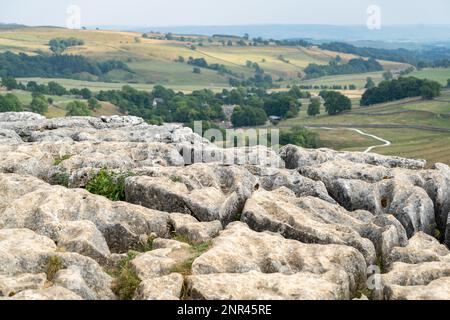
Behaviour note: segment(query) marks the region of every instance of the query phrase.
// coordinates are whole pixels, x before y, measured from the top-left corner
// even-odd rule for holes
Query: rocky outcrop
[[[187,282],[188,290],[192,298],[196,300],[335,300],[348,299],[349,292],[345,289],[346,285],[346,280],[339,275],[332,272],[321,275],[309,273],[298,273],[290,275],[279,273],[266,274],[255,271],[251,271],[246,273],[198,275],[188,277]]]
[[[285,163],[287,168],[291,169],[302,168],[300,167],[319,165],[334,160],[346,160],[355,163],[366,164],[386,167],[387,168],[393,168],[397,167],[415,169],[423,169],[426,165],[426,160],[414,160],[397,157],[384,156],[371,153],[347,152],[339,152],[328,149],[322,149],[312,150],[300,148],[292,145],[288,145],[281,150],[280,154]]]
[[[180,274],[174,273],[169,275],[161,277],[149,279],[142,282],[137,290],[135,298],[137,300],[179,300],[181,295],[184,283],[184,277]]]
[[[0,299],[50,300],[55,299],[94,300],[128,298],[140,300],[216,299],[221,300],[291,299],[326,300],[367,299],[411,300],[420,299],[450,299],[450,167],[438,163],[426,170],[426,161],[352,152],[338,152],[326,149],[310,150],[288,145],[279,151],[261,146],[223,149],[180,125],[151,126],[138,117],[80,117],[49,119],[30,113],[0,113]],[[119,192],[121,201],[111,201],[83,190],[102,177],[100,173],[122,178],[112,183],[107,179],[98,182],[97,193]]]
[[[118,253],[125,252],[139,244],[141,236],[155,233],[159,236],[167,236],[169,232],[168,221],[168,214],[121,202],[113,202],[102,197],[93,195],[81,189],[69,189],[58,186],[52,186],[33,177],[11,174],[0,174],[0,228],[28,228],[42,235],[48,236],[55,241],[62,240],[63,247],[88,254],[95,258],[104,258],[108,251],[105,245],[105,240],[111,251]],[[76,243],[70,241],[77,237]]]
[[[42,289],[42,276],[31,281],[35,283],[36,289],[26,290],[20,293],[14,290],[20,291],[22,285],[24,285],[24,277],[28,277],[28,281],[30,281],[30,274],[38,274],[46,273],[48,281],[55,281],[53,273],[66,268],[74,270],[76,268],[79,283],[82,283],[91,295],[84,298],[101,299],[113,299],[114,295],[111,290],[111,277],[107,275],[95,261],[87,257],[74,253],[68,253],[57,250],[57,246],[51,239],[37,234],[28,229],[0,229],[0,274],[12,277],[12,284],[7,295],[19,298],[29,299],[28,295],[44,298],[48,293],[47,289]],[[56,274],[60,280],[61,281],[62,274]],[[11,293],[19,293],[17,297]],[[30,286],[25,284],[25,289]],[[60,298],[64,298],[63,294]],[[58,299],[55,295],[54,299]]]
[[[192,271],[194,275],[235,274],[240,274],[254,271],[264,274],[270,274],[279,273],[289,275],[306,272],[321,275],[331,271],[335,278],[323,278],[340,284],[339,289],[343,298],[348,298],[356,293],[359,288],[363,287],[366,279],[366,263],[363,255],[351,247],[342,245],[320,245],[306,244],[293,240],[288,240],[277,234],[265,233],[260,233],[250,230],[244,223],[236,222],[229,225],[213,242],[212,248],[193,262]]]
[[[248,224],[253,230],[262,231],[266,230],[282,234],[285,238],[297,240],[304,243],[335,244],[345,245],[353,247],[362,253],[369,265],[374,264],[377,256],[386,256],[393,247],[407,244],[407,238],[403,227],[394,219],[390,219],[386,216],[378,218],[367,212],[358,212],[354,215],[338,205],[331,204],[320,199],[311,197],[304,197],[298,198],[290,190],[281,188],[275,192],[257,191],[247,202],[242,215],[242,221]],[[360,220],[363,215],[364,219]]]
[[[434,238],[423,233],[418,233],[411,239],[406,247],[400,248],[395,248],[391,253],[389,259],[388,272],[382,276],[382,288],[385,299],[394,300],[450,300],[450,289],[448,280],[450,276],[450,252],[446,247],[442,245]]]
[[[144,176],[130,177],[126,179],[125,189],[127,201],[150,208],[170,212],[189,214],[201,221],[212,221],[219,220],[224,224],[236,220],[247,200],[251,195],[257,184],[257,179],[244,168],[233,166],[226,166],[203,164],[197,164],[184,168],[159,168],[149,172]]]

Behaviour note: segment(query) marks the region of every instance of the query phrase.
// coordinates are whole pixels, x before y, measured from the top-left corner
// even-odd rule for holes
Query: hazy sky
[[[450,24],[450,0],[301,0],[146,0],[0,0],[0,22],[13,22],[31,25],[54,25],[65,26],[67,18],[67,8],[71,5],[78,5],[81,9],[81,25],[118,25],[143,26],[220,25],[265,24],[365,24],[367,19],[366,9],[371,5],[378,5],[382,11],[382,23],[386,25],[399,24]]]

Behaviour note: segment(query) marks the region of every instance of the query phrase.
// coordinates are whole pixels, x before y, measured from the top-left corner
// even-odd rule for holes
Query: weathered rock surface
[[[382,282],[384,298],[391,300],[411,300],[422,299],[426,300],[443,299],[447,300],[450,299],[450,290],[448,278],[450,277],[450,251],[435,239],[423,233],[417,233],[409,242],[408,246],[401,248],[395,248],[391,253],[389,258],[388,273],[382,275]]]
[[[381,166],[389,168],[393,168],[397,167],[415,169],[423,169],[426,164],[426,160],[414,160],[397,157],[384,156],[371,153],[347,152],[339,152],[328,149],[321,149],[313,150],[300,148],[292,145],[288,145],[281,150],[280,154],[286,165],[286,168],[293,169],[300,168],[306,166],[312,166],[321,164],[333,160],[340,159],[349,161],[355,163],[360,163]]]
[[[420,231],[430,234],[434,234],[437,228],[444,237],[446,232],[446,224],[450,207],[450,170],[448,166],[441,164],[436,164],[433,170],[410,170],[408,165],[398,168],[368,164],[364,164],[343,159],[334,159],[314,165],[307,165],[298,169],[301,174],[316,181],[320,181],[324,183],[331,197],[348,210],[367,210],[376,215],[383,214],[392,214],[402,223],[410,237]]]
[[[140,300],[214,299],[330,299],[365,299],[360,293],[372,291],[371,299],[450,299],[450,167],[439,163],[425,170],[426,161],[354,152],[338,152],[326,149],[310,150],[292,146],[283,147],[280,152],[261,146],[223,149],[180,125],[151,126],[138,117],[80,117],[49,119],[32,113],[0,113],[0,299],[50,300],[54,299],[97,300],[117,298],[112,290],[121,296],[120,281],[112,278],[123,272],[141,282],[133,297]],[[123,186],[126,202],[114,202],[83,190],[102,169],[127,177]]]
[[[246,273],[198,275],[188,277],[187,284],[189,293],[193,299],[198,300],[333,300],[348,299],[348,291],[345,277],[336,275],[331,272],[321,275],[309,273],[296,273],[291,275],[279,273],[266,274],[255,271],[251,271]]]
[[[229,225],[213,242],[212,248],[194,261],[192,271],[194,275],[201,275],[235,273],[240,274],[255,271],[266,274],[280,273],[288,275],[304,272],[314,273],[319,275],[332,271],[334,275],[333,281],[340,284],[340,292],[345,292],[344,296],[348,298],[355,293],[364,284],[366,277],[366,263],[364,257],[355,249],[348,246],[330,245],[318,245],[306,244],[293,240],[288,240],[277,234],[265,233],[259,233],[251,230],[243,223],[237,222]]]
[[[30,274],[37,274],[48,273],[50,269],[54,270],[66,268],[77,268],[79,271],[79,278],[92,293],[92,298],[97,299],[113,299],[114,295],[110,289],[112,280],[95,261],[87,257],[74,253],[67,253],[58,251],[56,245],[51,239],[39,235],[28,229],[0,229],[0,274],[14,277],[23,276]],[[46,295],[46,290],[37,289],[37,292],[33,291],[24,293],[26,299],[28,295],[35,296]],[[14,287],[20,289],[20,284]],[[46,279],[52,281],[54,279]]]
[[[214,238],[218,236],[219,232],[223,229],[220,221],[204,222],[200,222],[192,216],[190,215],[176,213],[172,213],[169,217],[170,217],[170,223],[173,227],[175,233],[188,239],[190,243],[198,244],[205,243],[210,241]]]
[[[179,300],[181,295],[182,290],[184,283],[184,277],[180,274],[174,273],[167,276],[149,279],[142,282],[137,290],[135,298],[137,300]]]
[[[57,286],[53,286],[45,289],[35,290],[26,290],[19,293],[13,296],[10,300],[36,300],[40,301],[45,300],[84,300],[72,291],[66,289],[62,287]]]
[[[345,245],[353,247],[362,253],[369,265],[374,264],[377,256],[375,248],[378,248],[378,256],[385,256],[393,247],[407,244],[407,237],[401,225],[393,219],[378,219],[368,213],[359,213],[366,215],[367,221],[362,221],[341,207],[313,197],[305,197],[297,198],[290,190],[281,188],[275,192],[257,191],[247,202],[242,215],[242,221],[248,224],[253,230],[262,231],[266,230],[282,234],[285,238],[297,240],[304,243],[335,244]]]
[[[150,208],[170,212],[177,212],[191,215],[203,222],[208,222],[220,220],[224,225],[236,219],[244,206],[246,201],[251,195],[257,184],[257,179],[244,168],[233,166],[225,166],[205,164],[196,164],[185,168],[158,168],[144,176],[130,177],[126,179],[125,191],[127,201]]]
[[[68,239],[64,239],[64,233],[76,234],[83,240],[84,244],[78,241],[80,247],[74,247],[74,244],[67,246],[74,248],[78,251],[83,247],[84,252],[91,252],[93,257],[98,258],[109,254],[102,240],[96,229],[102,234],[111,251],[122,253],[139,244],[141,235],[149,235],[153,232],[162,237],[167,236],[169,232],[168,223],[168,214],[121,202],[112,202],[103,197],[93,195],[81,189],[69,189],[58,186],[52,186],[33,177],[11,174],[0,174],[0,228],[28,228],[57,241],[61,236],[67,245]],[[72,222],[71,228],[67,223],[74,221],[88,221],[92,223],[89,229],[76,227]]]
[[[36,290],[43,289],[46,281],[47,281],[47,276],[45,273],[37,274],[25,274],[27,273],[16,276],[10,276],[0,275],[0,296],[11,297],[15,295],[16,293],[27,290]]]
[[[131,261],[131,265],[139,278],[143,281],[171,274],[174,268],[191,258],[192,253],[189,245],[173,240],[168,240],[158,239],[154,241],[154,250],[141,254]]]

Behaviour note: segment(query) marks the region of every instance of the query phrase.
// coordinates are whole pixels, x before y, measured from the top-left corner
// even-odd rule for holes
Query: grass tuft
[[[56,166],[60,165],[63,162],[70,159],[72,157],[69,155],[64,155],[64,156],[56,158],[54,161],[53,165]]]
[[[129,173],[125,174],[117,174],[103,169],[98,172],[98,174],[90,180],[86,187],[86,190],[93,194],[100,195],[105,197],[113,201],[125,201],[125,179],[133,174]]]
[[[63,266],[63,263],[60,257],[56,256],[51,256],[53,257],[50,257],[47,263],[46,273],[47,275],[47,280],[49,281],[53,281],[55,276],[57,272],[61,270]]]
[[[111,272],[112,276],[115,278],[113,282],[112,291],[117,295],[120,300],[132,300],[134,296],[137,289],[141,282],[136,273],[131,266],[131,261],[136,258],[139,253],[131,250],[128,254],[127,258],[122,261],[118,269]]]

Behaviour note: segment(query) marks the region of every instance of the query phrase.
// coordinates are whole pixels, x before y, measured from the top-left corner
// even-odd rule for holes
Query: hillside
[[[443,91],[442,96],[430,101],[419,98],[412,98],[366,107],[360,107],[357,98],[354,102],[352,111],[336,116],[330,116],[326,114],[324,106],[322,106],[321,115],[313,118],[307,116],[305,106],[297,118],[287,120],[280,123],[280,127],[308,126],[320,134],[324,146],[335,148],[339,150],[353,150],[362,151],[371,146],[384,144],[368,137],[346,129],[357,128],[361,129],[366,133],[375,135],[391,142],[391,146],[376,148],[374,152],[390,155],[399,155],[405,157],[427,159],[430,163],[443,162],[450,164],[450,91]]]
[[[221,88],[229,86],[228,80],[229,76],[220,74],[213,70],[203,69],[201,74],[193,74],[191,64],[175,62],[180,56],[186,60],[190,57],[197,58],[203,58],[210,64],[222,64],[229,70],[235,74],[244,77],[250,77],[254,75],[254,70],[246,66],[247,61],[255,62],[276,80],[298,80],[304,68],[310,63],[325,64],[333,60],[339,55],[344,63],[357,56],[321,50],[317,48],[287,47],[273,45],[249,46],[242,47],[235,43],[231,46],[223,45],[220,39],[209,38],[201,36],[195,36],[185,39],[176,36],[170,40],[153,39],[162,36],[157,34],[148,35],[149,38],[143,38],[141,33],[92,30],[70,30],[59,28],[25,28],[23,29],[8,29],[0,33],[0,53],[7,50],[32,54],[40,52],[50,53],[48,44],[51,39],[73,37],[84,41],[84,45],[68,48],[64,53],[73,54],[80,54],[97,60],[118,59],[127,63],[133,72],[113,71],[106,76],[108,82],[130,83],[147,85],[161,84],[178,89],[190,90],[201,87]],[[380,61],[385,69],[406,69],[407,65],[396,63]],[[80,80],[97,80],[92,76],[79,74]],[[196,45],[196,50],[191,49],[192,42]],[[208,39],[213,39],[211,43]]]

